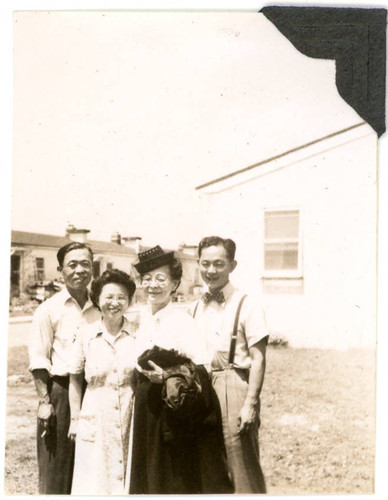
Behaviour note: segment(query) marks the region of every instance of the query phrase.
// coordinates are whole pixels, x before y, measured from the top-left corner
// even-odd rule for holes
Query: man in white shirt
[[[74,445],[68,436],[70,421],[70,413],[68,397],[69,374],[68,367],[70,360],[72,343],[80,326],[95,321],[101,315],[90,300],[87,288],[92,276],[93,255],[91,249],[82,243],[72,242],[60,248],[57,254],[58,264],[65,283],[65,288],[40,305],[35,312],[31,328],[29,344],[30,371],[32,372],[39,400],[38,415],[37,443],[39,476],[39,494],[70,494],[74,459]]]
[[[230,283],[229,276],[236,266],[235,256],[236,244],[231,240],[213,236],[202,239],[199,245],[199,267],[202,278],[207,286],[207,293],[191,307],[191,312],[200,329],[205,335],[211,360],[212,382],[220,403],[223,423],[223,429],[229,469],[234,485],[235,493],[266,493],[265,483],[260,464],[258,440],[260,396],[265,370],[265,355],[268,336],[261,307],[249,297],[245,296]],[[232,342],[232,335],[235,330],[236,338]]]

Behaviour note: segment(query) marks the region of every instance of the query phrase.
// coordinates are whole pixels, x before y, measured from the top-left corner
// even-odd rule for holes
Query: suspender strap
[[[239,319],[241,308],[244,301],[246,297],[246,295],[244,295],[241,299],[238,305],[235,318],[232,336],[231,339],[229,354],[229,358],[228,360],[229,366],[232,366],[234,362],[237,338]]]
[[[196,304],[195,308],[193,312],[193,316],[192,316],[194,320],[199,304],[200,300],[198,300]]]

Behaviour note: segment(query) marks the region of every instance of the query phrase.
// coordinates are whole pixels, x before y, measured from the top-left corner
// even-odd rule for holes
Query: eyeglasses
[[[122,296],[114,296],[108,295],[110,296],[102,296],[101,299],[107,302],[111,302],[116,301],[121,303],[125,303],[128,299],[128,297]]]
[[[157,286],[163,287],[167,286],[170,282],[170,280],[166,275],[162,274],[157,274],[152,277],[151,275],[145,275],[143,276],[141,281],[142,281],[143,286],[150,286],[152,282],[156,283]]]

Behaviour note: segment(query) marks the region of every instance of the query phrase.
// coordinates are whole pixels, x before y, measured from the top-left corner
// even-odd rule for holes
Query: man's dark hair
[[[198,249],[198,254],[199,258],[201,257],[202,249],[212,246],[218,246],[220,245],[224,247],[228,258],[232,261],[235,257],[236,245],[234,241],[230,239],[224,239],[220,237],[216,236],[210,236],[202,239],[199,244]]]
[[[98,303],[99,297],[103,288],[106,284],[113,283],[121,285],[126,289],[128,295],[128,299],[130,303],[136,289],[136,286],[134,282],[128,274],[118,269],[113,269],[111,270],[107,270],[98,278],[92,281],[91,288],[90,298],[95,306],[99,308]]]
[[[73,250],[80,249],[86,249],[89,253],[92,261],[93,263],[93,253],[90,247],[82,243],[78,242],[70,242],[59,249],[57,253],[57,258],[60,269],[62,269],[64,260],[66,254]]]

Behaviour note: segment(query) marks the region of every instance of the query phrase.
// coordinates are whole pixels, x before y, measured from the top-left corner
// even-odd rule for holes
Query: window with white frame
[[[35,277],[36,281],[44,281],[45,277],[45,267],[44,258],[40,258],[38,256],[35,260]]]
[[[264,212],[264,277],[285,277],[301,277],[301,253],[300,230],[300,211],[296,209],[266,209]]]

